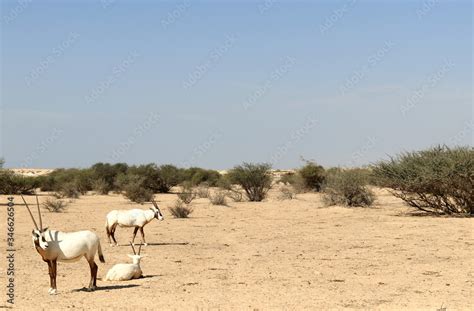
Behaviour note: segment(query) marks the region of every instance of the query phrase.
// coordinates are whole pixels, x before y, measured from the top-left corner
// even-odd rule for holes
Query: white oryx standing
[[[57,262],[74,262],[79,260],[84,256],[88,262],[90,267],[91,277],[88,289],[91,291],[96,289],[96,284],[98,267],[94,261],[97,251],[99,255],[99,260],[103,263],[105,262],[102,251],[99,238],[94,232],[90,231],[64,232],[43,228],[38,198],[36,195],[36,201],[38,209],[40,227],[39,228],[28,205],[22,194],[21,196],[33,221],[35,228],[32,232],[32,238],[36,250],[41,256],[43,261],[47,262],[49,268],[50,282],[49,294],[57,294],[56,284],[57,268]]]
[[[127,254],[132,260],[132,264],[117,264],[112,267],[106,274],[105,281],[122,281],[141,278],[142,276],[142,271],[140,265],[141,258],[145,257],[141,255],[141,249],[142,245],[140,245],[138,250],[138,254],[136,253],[134,248],[131,242],[130,243],[133,251],[133,255]]]
[[[152,199],[153,206],[148,210],[137,209],[127,210],[114,210],[109,212],[106,217],[106,231],[109,243],[113,246],[111,239],[111,236],[115,245],[118,244],[114,236],[115,232],[117,226],[124,227],[135,227],[132,241],[132,245],[134,245],[134,241],[138,230],[140,229],[141,234],[143,243],[146,247],[147,244],[145,240],[144,230],[143,227],[150,222],[155,218],[159,220],[163,220],[164,218],[161,212],[157,203]]]

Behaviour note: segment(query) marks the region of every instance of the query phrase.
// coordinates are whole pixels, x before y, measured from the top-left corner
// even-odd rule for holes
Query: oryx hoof
[[[147,246],[149,244],[147,243],[143,243],[144,246]]]
[[[91,292],[95,291],[97,288],[96,286],[93,286],[88,288],[87,287],[86,291]]]
[[[56,295],[57,293],[57,289],[53,288],[55,289],[52,288],[49,288],[48,293],[51,295]]]

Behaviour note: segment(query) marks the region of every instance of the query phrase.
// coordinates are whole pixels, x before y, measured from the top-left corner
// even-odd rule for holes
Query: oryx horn
[[[23,201],[25,204],[30,215],[37,230],[39,230],[38,226],[29,207],[27,203],[22,194],[20,194],[20,195],[23,200]]]
[[[136,252],[132,243],[130,241],[130,245],[132,248],[134,255],[136,255]]]
[[[38,201],[38,197],[35,193],[37,206],[39,217],[40,229],[42,232],[43,228],[42,223],[42,218],[40,210],[39,199]]]

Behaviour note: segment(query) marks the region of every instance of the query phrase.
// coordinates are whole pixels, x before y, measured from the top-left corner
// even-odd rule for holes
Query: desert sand
[[[291,310],[362,309],[392,310],[409,309],[435,310],[445,306],[449,310],[467,310],[473,308],[473,270],[474,264],[473,219],[409,215],[412,210],[385,190],[377,190],[377,203],[371,208],[323,207],[319,194],[301,194],[294,200],[279,201],[277,189],[271,191],[269,198],[262,203],[230,202],[228,207],[210,205],[208,198],[193,201],[194,211],[190,219],[174,219],[167,209],[176,198],[176,194],[157,194],[156,198],[166,219],[159,223],[156,219],[145,227],[148,246],[141,250],[146,256],[141,263],[145,278],[123,282],[98,281],[99,290],[91,293],[83,290],[89,281],[89,268],[85,259],[75,263],[58,263],[58,295],[48,295],[49,279],[47,266],[33,248],[31,238],[32,222],[24,206],[16,205],[15,232],[16,260],[15,265],[15,308],[23,310],[63,310],[71,308],[85,309],[136,310],[268,310],[287,309]],[[116,263],[127,262],[131,249],[127,244],[131,237],[133,229],[117,228],[118,247],[108,246],[104,227],[105,216],[111,209],[148,208],[127,201],[121,195],[113,194],[107,196],[85,195],[70,204],[64,213],[53,213],[43,210],[43,223],[53,229],[68,231],[88,229],[97,232],[101,239],[106,264],[99,263],[99,277],[104,277],[108,269]],[[6,243],[5,221],[2,221],[1,239],[4,251]],[[6,219],[6,205],[1,205],[1,219]],[[2,260],[0,273],[5,276],[6,260]],[[1,203],[6,204],[6,196],[0,196]],[[6,297],[3,293],[1,305],[5,306]],[[35,197],[29,196],[27,200],[33,204]],[[2,277],[2,289],[7,281]],[[39,200],[47,198],[43,192]],[[21,199],[17,196],[15,202],[20,203]]]

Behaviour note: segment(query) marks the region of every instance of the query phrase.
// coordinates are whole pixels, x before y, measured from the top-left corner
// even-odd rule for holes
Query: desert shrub
[[[80,193],[78,190],[77,185],[75,182],[67,182],[63,184],[62,184],[58,191],[57,192],[63,197],[70,198],[74,198],[74,199],[79,197]]]
[[[97,193],[103,195],[107,195],[109,192],[110,187],[108,183],[103,179],[99,179],[92,182],[92,189]],[[114,188],[116,184],[114,182]]]
[[[209,197],[211,204],[216,205],[223,205],[223,206],[227,205],[226,198],[226,192],[222,190],[219,190],[217,191],[209,196]]]
[[[188,218],[189,215],[193,212],[193,208],[186,205],[183,201],[179,200],[176,200],[174,204],[174,206],[170,207],[169,208],[170,213],[176,218]]]
[[[272,182],[272,178],[270,170],[271,169],[271,165],[263,163],[262,164],[242,163],[244,164],[234,167],[228,174],[229,178],[232,183],[240,185],[244,190],[247,196],[250,201],[262,201],[267,195],[268,191],[271,187]]]
[[[145,202],[151,202],[154,196],[154,192],[141,186],[142,185],[138,182],[139,183],[129,183],[124,186],[124,196],[131,201],[134,202],[141,204]]]
[[[289,200],[294,199],[296,198],[296,194],[294,190],[290,187],[286,186],[282,186],[280,189],[280,194],[279,192],[278,199],[281,200]]]
[[[4,169],[0,169],[0,194],[32,194],[38,186],[38,180],[34,177],[29,177],[16,174],[13,171]]]
[[[210,193],[209,186],[208,188],[207,184],[202,184],[197,187],[195,192],[198,197],[201,198],[209,198]]]
[[[181,192],[177,194],[178,198],[186,204],[190,204],[196,197],[196,195],[191,187],[187,186],[188,187],[182,187]]]
[[[324,188],[323,201],[326,205],[343,205],[353,207],[359,206],[364,207],[372,205],[375,199],[375,196],[371,190],[366,187],[367,183],[363,175],[362,176],[358,170],[342,170],[341,171],[332,173],[328,177]]]
[[[243,196],[241,192],[237,190],[232,189],[227,191],[226,195],[230,198],[235,202],[242,202],[243,200]]]
[[[323,167],[313,162],[308,161],[303,167],[298,170],[297,174],[302,177],[304,187],[309,190],[318,192],[321,191],[323,185],[325,181],[325,171]]]
[[[188,181],[194,186],[204,183],[212,187],[216,186],[221,176],[220,173],[214,170],[209,170],[201,168],[196,167],[192,167],[187,169],[183,169],[181,173],[181,177],[183,181]]]
[[[85,194],[92,189],[92,185],[94,178],[92,171],[88,169],[57,169],[47,175],[37,177],[39,185],[42,191],[53,191],[60,192],[65,185],[70,188],[73,183],[75,190],[81,194]]]
[[[291,185],[292,188],[295,193],[302,193],[306,192],[310,190],[306,185],[305,181],[301,175],[297,172],[298,173],[290,173],[283,175],[280,181],[286,185]]]
[[[62,212],[67,206],[67,202],[64,201],[64,200],[56,198],[50,198],[48,197],[42,204],[44,208],[45,208],[50,212],[56,212],[54,213]]]
[[[381,161],[373,166],[374,174],[380,184],[391,189],[393,194],[403,200],[409,205],[425,212],[437,214],[456,215],[474,215],[474,147],[462,147],[450,148],[446,146],[437,146],[426,150],[402,153],[386,161]]]
[[[115,187],[116,183],[115,182],[118,175],[126,173],[128,169],[128,165],[124,163],[108,164],[110,163],[95,163],[90,169],[94,180],[103,180],[105,185],[104,192],[108,192],[113,190],[117,190]]]

